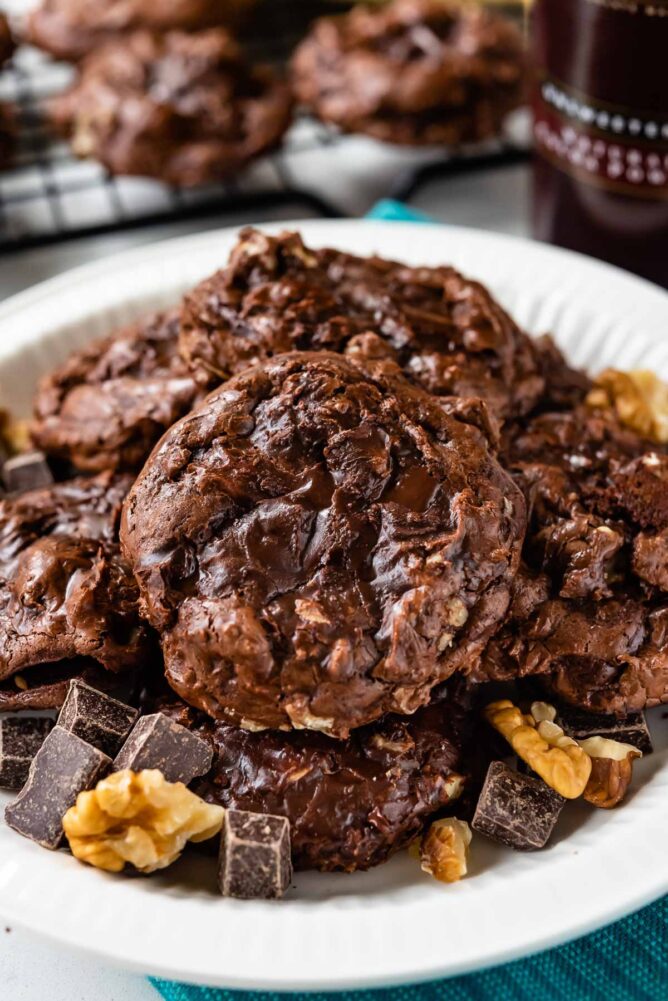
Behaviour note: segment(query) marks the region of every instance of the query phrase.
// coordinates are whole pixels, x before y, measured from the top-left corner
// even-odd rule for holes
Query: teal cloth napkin
[[[300,993],[247,992],[201,987],[155,979],[151,981],[166,1001],[321,1001],[668,1001],[668,900],[667,896],[641,910],[592,934],[534,956],[490,969],[428,984],[362,991]],[[383,200],[374,206],[366,218],[399,221],[431,222],[427,216],[392,200]]]
[[[408,207],[403,203],[389,199],[382,199],[373,206],[371,210],[367,213],[366,218],[374,220],[423,222],[428,223],[435,221],[422,212]]]

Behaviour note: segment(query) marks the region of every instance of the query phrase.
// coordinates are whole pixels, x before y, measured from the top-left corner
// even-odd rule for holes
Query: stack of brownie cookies
[[[77,62],[107,42],[118,41],[139,30],[160,33],[173,31],[193,32],[209,28],[226,27],[235,24],[246,9],[252,6],[253,0],[171,0],[160,3],[152,3],[145,0],[107,0],[103,3],[92,3],[88,0],[44,0],[28,16],[25,34],[27,41],[59,59]]]
[[[143,319],[72,356],[39,386],[31,435],[63,482],[4,499],[0,508],[4,528],[5,678],[29,673],[33,703],[60,699],[67,671],[124,669],[145,700],[207,740],[215,752],[213,768],[194,788],[214,803],[289,817],[296,866],[351,870],[375,865],[412,840],[434,813],[469,809],[486,755],[474,703],[489,680],[539,684],[573,706],[622,715],[668,699],[666,658],[665,451],[620,424],[613,413],[587,406],[588,378],[568,366],[550,339],[530,340],[483,287],[449,267],[417,267],[306,246],[295,232],[272,236],[246,229],[222,269],[185,295],[179,308]]]
[[[291,123],[295,100],[311,115],[345,132],[362,133],[390,143],[415,146],[477,142],[499,135],[506,116],[525,100],[527,70],[521,34],[515,24],[486,9],[435,0],[395,0],[387,5],[358,6],[346,13],[316,20],[294,52],[285,51],[285,79],[273,69],[249,63],[230,32],[247,13],[247,37],[253,38],[253,0],[172,0],[168,4],[139,0],[44,0],[27,18],[23,37],[54,57],[77,63],[75,84],[47,103],[47,114],[54,129],[68,138],[77,157],[97,159],[111,174],[147,176],[181,188],[223,181],[278,146]]]

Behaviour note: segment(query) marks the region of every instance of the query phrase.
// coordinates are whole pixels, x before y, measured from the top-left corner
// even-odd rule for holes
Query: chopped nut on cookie
[[[95,788],[78,796],[75,805],[68,810],[63,819],[63,828],[75,858],[107,871],[120,872],[128,862],[141,872],[148,873],[167,867],[179,857],[187,841],[199,842],[213,837],[220,831],[225,811],[222,807],[206,803],[180,783],[169,783],[158,770],[145,770],[137,773],[127,770],[114,773],[99,782]]]

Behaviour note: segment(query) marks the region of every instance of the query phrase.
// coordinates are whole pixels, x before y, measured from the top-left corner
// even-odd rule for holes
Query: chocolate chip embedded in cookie
[[[529,412],[544,392],[543,360],[532,341],[511,319],[482,285],[464,277],[451,267],[410,267],[376,257],[362,258],[331,249],[313,250],[305,246],[297,233],[284,233],[276,238],[248,228],[242,232],[226,266],[184,296],[180,340],[182,354],[203,379],[224,378],[275,354],[293,350],[328,350],[345,353],[363,362],[397,363],[410,379],[436,395],[481,396],[498,418]]]
[[[151,649],[147,628],[138,617],[138,594],[133,577],[121,557],[116,536],[121,503],[132,480],[103,474],[91,479],[78,479],[31,491],[0,501],[0,679],[5,679],[23,669],[79,656],[92,658],[116,672],[142,664]]]
[[[323,730],[338,738],[387,711],[412,712],[428,701],[432,687],[458,669],[469,671],[505,612],[525,524],[523,497],[492,455],[481,431],[448,415],[436,399],[400,379],[371,378],[349,360],[329,353],[293,353],[260,364],[236,377],[168,431],[147,462],[123,508],[122,545],[141,588],[145,615],[161,634],[167,677],[173,688],[190,704],[247,728],[293,727]]]
[[[82,471],[95,472],[107,469],[139,469],[163,431],[190,409],[199,390],[177,351],[179,323],[177,311],[148,316],[104,339],[88,345],[71,355],[64,364],[41,380],[35,399],[35,417],[31,427],[32,438],[47,454],[67,460]]]
[[[251,5],[252,0],[172,0],[166,3],[149,0],[104,0],[103,4],[88,0],[42,0],[42,4],[28,15],[26,30],[27,40],[58,58],[76,61],[104,43],[139,29],[146,29],[161,32],[175,30],[194,31],[232,23],[243,9]]]
[[[183,188],[218,181],[232,176],[253,159],[277,146],[291,119],[291,98],[288,88],[267,69],[247,65],[231,37],[221,28],[192,34],[174,31],[161,35],[141,31],[102,46],[83,62],[80,77],[69,91],[48,103],[51,119],[60,130],[70,135],[74,152],[81,157],[98,159],[112,174],[149,176]]]
[[[350,132],[364,133],[385,141],[410,145],[437,143],[455,144],[497,136],[506,115],[523,101],[526,79],[526,68],[521,34],[513,24],[489,11],[432,0],[397,0],[378,9],[360,5],[344,16],[321,18],[298,48],[291,63],[296,97],[324,121]]]
[[[208,740],[215,750],[212,771],[193,787],[202,798],[229,808],[286,816],[290,822],[293,861],[297,869],[346,870],[368,869],[381,863],[413,840],[421,831],[427,819],[457,799],[468,782],[468,747],[473,723],[463,707],[447,697],[405,719],[393,715],[354,731],[346,741],[333,741],[323,734],[292,731],[251,733],[211,719],[194,710],[175,704],[164,709],[177,720]]]

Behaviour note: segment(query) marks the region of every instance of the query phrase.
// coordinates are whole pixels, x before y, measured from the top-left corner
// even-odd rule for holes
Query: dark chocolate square
[[[228,809],[225,815],[221,837],[219,864],[219,887],[223,895],[244,899],[267,899],[282,897],[289,885],[292,874],[289,822],[287,818]]]
[[[116,755],[130,732],[139,715],[138,710],[90,686],[78,678],[70,682],[67,695],[58,717],[58,725],[98,748],[111,757]]]
[[[211,768],[213,753],[211,746],[203,739],[161,713],[140,717],[113,763],[113,770],[131,769],[136,772],[145,769],[159,769],[169,782],[182,782],[187,785],[195,778],[205,774]]]
[[[540,779],[514,771],[501,761],[495,761],[490,764],[478,801],[472,824],[473,828],[495,840],[518,850],[535,850],[544,847],[552,832],[565,801]]]
[[[632,745],[644,753],[652,753],[653,745],[644,712],[620,718],[615,716],[590,713],[572,707],[563,707],[558,710],[557,722],[570,737],[580,740],[595,736],[603,737]]]
[[[53,476],[43,451],[30,451],[18,455],[8,460],[3,464],[2,471],[3,482],[8,493],[21,493],[34,489],[51,485],[53,481]]]
[[[92,788],[111,766],[111,759],[101,751],[67,730],[56,725],[45,739],[31,764],[27,781],[17,798],[5,808],[5,822],[17,832],[47,848],[54,849],[59,846],[63,837],[62,818],[69,808],[74,805],[79,792]]]
[[[52,720],[45,718],[21,716],[23,717],[6,717],[0,720],[0,787],[10,789],[20,789],[27,780],[31,763],[54,724]]]

